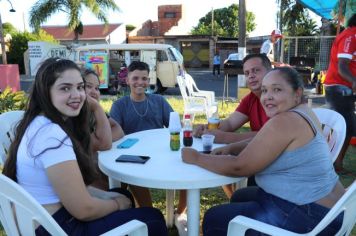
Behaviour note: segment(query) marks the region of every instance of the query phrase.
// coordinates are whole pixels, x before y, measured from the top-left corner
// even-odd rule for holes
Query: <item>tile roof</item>
[[[110,24],[105,28],[104,24],[100,24],[102,25],[84,25],[83,28],[83,34],[78,36],[80,40],[82,40],[103,39],[104,39],[111,33],[121,25],[122,24]],[[48,33],[54,36],[55,39],[60,40],[73,40],[74,38],[74,32],[70,32],[67,26],[42,26],[41,28]]]

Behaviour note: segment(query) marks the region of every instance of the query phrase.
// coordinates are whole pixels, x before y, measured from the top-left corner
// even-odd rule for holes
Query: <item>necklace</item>
[[[131,98],[130,96],[130,100],[134,110],[137,115],[142,118],[145,117],[148,111],[148,98],[147,96],[145,100],[146,102],[146,108],[144,113],[142,114],[140,114],[136,108],[136,107],[132,99]]]

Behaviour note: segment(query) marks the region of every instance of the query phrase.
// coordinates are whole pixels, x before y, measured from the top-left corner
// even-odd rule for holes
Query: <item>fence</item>
[[[300,57],[304,57],[308,59],[314,59],[315,65],[313,66],[315,70],[327,70],[329,62],[330,53],[333,41],[335,38],[335,36],[301,36],[299,37],[287,37],[283,38],[281,45],[282,50],[281,51],[281,61],[290,64],[291,62],[291,58]]]

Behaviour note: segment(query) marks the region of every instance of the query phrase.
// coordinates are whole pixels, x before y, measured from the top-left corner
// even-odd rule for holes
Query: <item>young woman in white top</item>
[[[103,199],[93,196],[88,192],[87,187],[96,177],[95,169],[92,160],[90,141],[88,103],[84,88],[85,84],[77,65],[73,61],[57,58],[50,58],[45,61],[38,70],[32,90],[29,97],[28,107],[17,128],[15,138],[9,150],[9,156],[5,165],[3,173],[18,183],[51,213],[53,217],[68,235],[98,235],[127,222],[132,219],[137,219],[147,223],[150,235],[168,235],[163,216],[159,210],[151,208],[131,208],[132,203],[128,194],[110,193]],[[36,235],[47,235],[48,233],[40,226],[36,231]]]

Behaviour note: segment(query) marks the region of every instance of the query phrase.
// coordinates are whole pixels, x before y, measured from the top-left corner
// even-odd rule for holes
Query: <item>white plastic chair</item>
[[[304,234],[299,234],[270,225],[247,217],[242,216],[238,216],[231,220],[229,223],[227,236],[234,236],[245,235],[245,232],[249,229],[253,229],[260,232],[270,235],[275,236],[314,236],[321,232],[324,228],[328,225],[342,212],[344,212],[344,214],[342,226],[339,231],[334,235],[339,236],[349,235],[351,232],[356,222],[356,182],[355,180],[345,193],[328,213],[313,230],[308,233]]]
[[[4,163],[6,158],[9,147],[14,137],[14,133],[17,123],[22,119],[24,112],[25,111],[11,111],[4,113],[0,114],[0,165]]]
[[[187,93],[187,86],[185,81],[183,77],[181,76],[177,76],[177,80],[184,104],[184,114],[192,114],[194,115],[198,113],[202,113],[205,114],[207,119],[212,116],[216,111],[217,113],[217,105],[210,105],[206,97],[198,97],[192,96]]]
[[[322,125],[323,133],[328,142],[331,154],[332,160],[334,162],[338,156],[340,152],[344,142],[346,135],[346,124],[344,119],[342,115],[335,111],[329,109],[323,108],[314,108],[313,110]]]
[[[19,185],[4,175],[0,174],[0,184],[1,188],[0,193],[0,219],[1,223],[4,228],[7,235],[15,236],[26,235],[35,235],[35,227],[39,224],[43,226],[51,235],[61,236],[65,236],[67,235],[47,211],[28,193]],[[117,236],[121,235],[138,236],[144,236],[148,235],[147,225],[137,220],[133,220],[131,221],[103,234],[105,236]]]
[[[192,76],[187,73],[184,75],[186,86],[188,90],[189,95],[195,97],[204,97],[207,99],[208,105],[209,106],[213,105],[216,106],[219,104],[215,101],[215,92],[213,91],[199,90]]]

